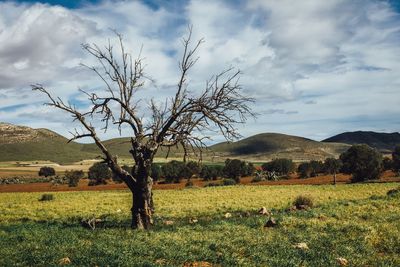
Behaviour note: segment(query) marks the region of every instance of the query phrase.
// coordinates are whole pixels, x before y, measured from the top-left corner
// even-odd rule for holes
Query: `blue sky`
[[[256,103],[251,108],[259,114],[258,118],[237,127],[244,136],[265,132],[277,132],[307,137],[319,140],[345,131],[364,130],[391,132],[400,131],[400,1],[357,0],[353,1],[335,0],[329,1],[311,0],[305,1],[285,0],[281,1],[255,0],[239,1],[185,0],[165,1],[158,0],[138,1],[0,1],[0,106],[0,121],[40,128],[45,127],[65,135],[77,125],[72,124],[68,115],[41,105],[46,99],[30,90],[30,84],[41,83],[47,86],[54,94],[78,105],[83,111],[87,106],[85,98],[79,94],[78,87],[101,92],[102,84],[93,74],[79,67],[80,63],[97,64],[79,48],[81,43],[91,42],[102,44],[109,38],[114,38],[110,28],[122,33],[129,51],[136,56],[142,47],[146,63],[146,73],[153,78],[154,83],[148,83],[138,96],[144,99],[143,103],[153,98],[161,102],[173,93],[179,74],[178,63],[182,48],[180,40],[187,32],[187,24],[193,25],[193,39],[205,38],[205,42],[199,50],[199,61],[190,75],[190,90],[197,92],[204,88],[205,81],[212,75],[232,66],[242,70],[241,83],[246,94],[256,98]],[[116,130],[102,134],[102,139],[118,136]],[[215,136],[215,142],[222,141],[221,136]],[[146,107],[141,115],[146,119]],[[130,135],[126,130],[123,135]]]

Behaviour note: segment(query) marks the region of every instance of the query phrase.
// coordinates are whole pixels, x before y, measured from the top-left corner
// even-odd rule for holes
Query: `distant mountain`
[[[259,134],[236,142],[224,142],[211,146],[203,151],[204,160],[222,161],[227,157],[258,161],[265,161],[276,158],[284,157],[299,161],[315,159],[323,160],[327,157],[335,157],[347,149],[350,145],[333,143],[324,143],[300,137],[274,133]],[[80,161],[86,159],[95,159],[101,154],[95,144],[82,144],[74,142],[68,143],[66,138],[56,133],[46,129],[36,129],[4,123],[0,123],[0,161],[23,161],[48,160],[62,164]],[[121,158],[130,158],[130,138],[114,138],[103,142],[113,155],[117,155]],[[169,157],[183,157],[183,152],[182,147],[176,147],[171,149]],[[157,157],[165,157],[167,153],[167,149],[160,149],[157,154]]]
[[[224,142],[211,146],[210,149],[221,156],[234,156],[255,159],[253,160],[262,159],[287,158],[300,161],[316,159],[317,160],[322,160],[328,157],[337,157],[339,154],[348,149],[349,146],[345,144],[329,143],[324,143],[301,137],[275,133],[261,133],[236,142]]]
[[[366,144],[379,150],[387,150],[392,151],[394,147],[400,143],[400,133],[396,132],[392,133],[381,133],[370,131],[357,131],[353,132],[348,132],[342,133],[326,139],[322,142],[333,142],[349,144],[351,145],[356,144]]]

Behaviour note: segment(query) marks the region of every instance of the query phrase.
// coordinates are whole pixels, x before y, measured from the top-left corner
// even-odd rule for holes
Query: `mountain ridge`
[[[377,149],[385,152],[393,150],[395,146],[400,144],[400,132],[385,133],[381,133],[372,131],[353,131],[351,132],[347,132],[341,133],[323,140],[322,142],[338,142],[347,144],[351,145],[358,144],[366,144]]]
[[[335,136],[326,139],[320,142],[308,138],[278,133],[261,133],[233,142],[222,142],[209,146],[203,153],[208,160],[215,161],[222,161],[227,157],[256,161],[265,161],[277,158],[290,158],[297,161],[304,161],[313,159],[322,160],[328,157],[338,157],[338,155],[349,148],[351,144],[343,142],[335,142]],[[48,160],[60,163],[66,163],[77,162],[86,159],[91,159],[98,158],[101,154],[94,143],[87,144],[74,142],[67,143],[68,139],[61,135],[45,128],[34,129],[26,126],[21,126],[8,123],[0,122],[0,161],[21,161]],[[130,141],[130,137],[118,137],[102,141],[106,147],[115,155],[122,158],[130,158],[129,149]],[[182,148],[178,147],[172,149],[170,157],[183,157],[183,153]],[[167,153],[167,149],[160,149],[156,157],[165,157]],[[378,136],[380,133],[371,132]]]

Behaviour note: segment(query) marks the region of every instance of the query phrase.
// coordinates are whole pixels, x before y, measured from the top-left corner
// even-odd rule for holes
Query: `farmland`
[[[156,207],[155,224],[150,232],[133,231],[129,229],[131,194],[126,190],[93,192],[53,192],[54,200],[45,202],[37,201],[43,193],[0,193],[0,265],[57,265],[66,261],[75,266],[104,266],[108,265],[137,266],[206,266],[210,264],[225,266],[239,265],[244,266],[336,266],[339,257],[347,259],[350,266],[398,266],[400,262],[399,252],[400,244],[400,199],[398,194],[390,197],[386,195],[387,191],[398,187],[398,183],[382,183],[378,184],[324,185],[319,186],[303,185],[281,186],[239,186],[174,190],[154,190]],[[309,210],[290,212],[286,211],[296,196],[301,194],[313,197],[315,207]],[[258,215],[256,211],[264,206],[272,212],[278,224],[275,228],[262,228],[268,216]],[[100,217],[103,221],[93,230],[82,227],[81,220]],[[293,248],[294,244],[305,242],[309,249]],[[192,218],[198,219],[198,223],[189,223]],[[225,218],[225,213],[230,213],[231,217]]]

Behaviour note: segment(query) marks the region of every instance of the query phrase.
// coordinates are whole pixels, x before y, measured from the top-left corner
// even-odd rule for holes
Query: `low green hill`
[[[220,156],[225,156],[229,155],[239,157],[258,159],[289,158],[301,161],[315,159],[321,160],[327,157],[336,157],[350,146],[344,144],[330,143],[324,143],[301,137],[275,133],[261,133],[236,142],[225,142],[214,145],[209,148],[212,150],[218,152]]]

